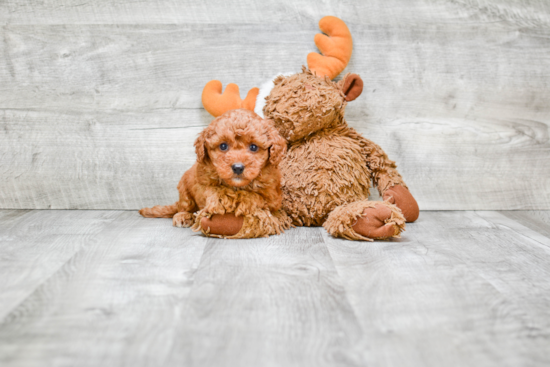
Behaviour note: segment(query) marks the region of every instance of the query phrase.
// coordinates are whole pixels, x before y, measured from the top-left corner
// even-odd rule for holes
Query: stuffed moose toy
[[[398,172],[395,164],[377,144],[363,137],[347,124],[344,118],[346,105],[361,95],[364,81],[356,74],[347,74],[338,82],[331,81],[344,70],[352,55],[352,36],[346,24],[337,17],[328,16],[321,19],[319,26],[323,34],[317,34],[314,40],[322,55],[312,52],[307,57],[308,68],[302,67],[302,72],[289,75],[279,75],[261,90],[257,88],[251,89],[245,99],[241,100],[237,84],[229,84],[222,95],[222,83],[216,80],[207,83],[203,91],[202,101],[206,110],[216,117],[229,110],[242,108],[254,111],[260,116],[272,121],[275,127],[288,143],[288,150],[280,165],[282,175],[283,207],[295,226],[323,226],[331,235],[352,240],[369,240],[396,237],[405,229],[405,222],[413,222],[419,217],[419,209],[417,203]],[[202,226],[214,234],[230,235],[239,230],[244,220],[231,214],[224,214],[202,219]],[[371,182],[376,185],[384,201],[368,201]]]

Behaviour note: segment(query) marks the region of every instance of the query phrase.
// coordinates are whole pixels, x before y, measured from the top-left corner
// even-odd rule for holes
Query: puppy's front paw
[[[231,202],[227,200],[223,201],[216,197],[217,196],[213,196],[207,199],[205,207],[199,212],[208,217],[215,214],[224,214],[233,210],[235,205],[231,206]]]
[[[175,214],[173,218],[173,226],[181,228],[184,227],[190,227],[193,223],[193,214],[188,212],[180,212],[176,214]]]
[[[247,192],[240,192],[239,195],[235,211],[234,211],[237,216],[243,216],[252,214],[265,209],[267,207],[265,199],[259,195],[255,193]]]

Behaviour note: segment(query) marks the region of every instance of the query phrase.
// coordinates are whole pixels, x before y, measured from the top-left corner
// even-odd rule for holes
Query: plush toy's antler
[[[319,26],[320,30],[328,35],[320,34],[316,34],[314,40],[316,45],[323,55],[313,52],[308,54],[307,59],[308,66],[310,70],[315,72],[316,75],[322,77],[327,76],[332,80],[345,69],[351,57],[353,45],[351,33],[345,23],[339,18],[332,16],[325,16],[319,22]]]
[[[240,99],[239,87],[235,84],[229,83],[222,95],[222,83],[217,80],[212,80],[205,85],[202,94],[202,102],[204,107],[209,113],[215,117],[217,117],[229,110],[241,108],[247,109],[253,111],[255,106],[257,96],[259,92],[259,88],[251,88],[244,100]]]

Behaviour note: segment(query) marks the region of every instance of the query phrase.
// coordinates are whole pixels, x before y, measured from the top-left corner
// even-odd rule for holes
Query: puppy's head
[[[248,185],[261,174],[263,170],[271,165],[278,165],[286,151],[286,142],[279,134],[270,121],[261,118],[253,112],[243,109],[229,111],[218,117],[200,134],[195,143],[197,162],[204,164],[209,164],[213,166],[218,177],[230,186],[241,187]]]

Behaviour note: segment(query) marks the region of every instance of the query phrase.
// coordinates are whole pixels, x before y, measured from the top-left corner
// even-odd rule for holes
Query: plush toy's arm
[[[419,208],[416,201],[408,189],[402,177],[397,170],[395,162],[389,159],[386,153],[375,143],[363,137],[354,130],[350,129],[349,135],[359,142],[364,153],[367,165],[371,171],[374,184],[385,201],[388,201],[401,209],[407,221],[407,222],[413,222],[419,217]]]
[[[394,161],[390,160],[386,154],[379,145],[363,137],[353,129],[350,128],[348,135],[359,143],[362,149],[367,165],[371,171],[374,184],[378,189],[380,196],[384,196],[385,192],[393,186],[398,184],[406,188],[407,188],[402,177],[398,172]]]
[[[367,165],[372,172],[374,185],[377,187],[380,194],[383,197],[387,190],[396,185],[400,185],[408,189],[402,177],[397,170],[397,167],[394,161],[390,160],[384,151],[376,144],[366,139],[367,144],[366,145],[367,151],[365,156]]]

